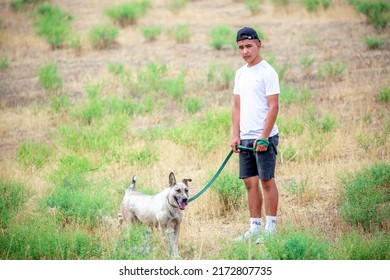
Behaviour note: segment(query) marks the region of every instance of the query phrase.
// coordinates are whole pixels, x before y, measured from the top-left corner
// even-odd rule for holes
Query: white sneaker
[[[247,230],[249,231],[247,231],[242,235],[234,239],[234,241],[238,242],[250,240],[256,240],[257,237],[258,239],[261,232],[254,232]]]

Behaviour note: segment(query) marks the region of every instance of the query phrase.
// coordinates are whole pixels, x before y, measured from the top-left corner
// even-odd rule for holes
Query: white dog
[[[173,257],[179,258],[178,246],[178,242],[180,230],[180,225],[182,220],[183,212],[188,202],[189,195],[188,186],[188,182],[193,181],[190,179],[185,179],[181,182],[177,182],[172,171],[169,175],[169,185],[170,187],[155,195],[147,195],[143,193],[134,191],[136,180],[136,176],[134,176],[128,189],[126,189],[125,193],[118,216],[119,220],[119,226],[121,226],[123,222],[133,223],[138,222],[149,225],[158,227],[164,237],[166,247],[169,255],[169,241],[166,232],[167,227],[174,227]]]

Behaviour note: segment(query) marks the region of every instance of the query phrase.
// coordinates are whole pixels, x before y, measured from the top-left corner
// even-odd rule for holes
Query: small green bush
[[[176,100],[181,100],[185,92],[185,73],[183,72],[181,73],[175,77],[164,81],[162,85],[162,87],[166,93],[171,96]]]
[[[169,30],[169,35],[178,43],[188,43],[191,35],[190,29],[188,24],[180,24],[176,26]]]
[[[181,10],[187,6],[188,2],[188,0],[169,0],[169,3],[167,4],[167,8],[174,13],[178,13]]]
[[[7,56],[2,56],[4,57],[0,58],[0,70],[1,70],[5,69],[9,67],[9,63],[8,58]]]
[[[193,96],[188,98],[187,98],[184,103],[184,106],[187,112],[188,112],[192,115],[196,113],[202,108],[204,104],[202,100],[198,97],[197,96]]]
[[[11,0],[10,7],[12,11],[18,12],[25,11],[28,7],[33,6],[34,6],[45,1],[46,0],[13,0],[12,2]]]
[[[27,190],[24,185],[11,181],[5,180],[0,177],[0,232],[4,229],[9,228],[10,224],[10,221],[17,212],[22,205],[28,198],[29,194]],[[0,240],[2,239],[0,233]],[[5,247],[0,246],[1,249]]]
[[[374,1],[366,0],[355,0],[354,3],[357,10],[367,16],[370,23],[375,29],[379,31],[383,31],[386,27],[389,20],[389,15],[390,5],[387,1],[383,0],[372,0]]]
[[[329,243],[316,232],[312,231],[302,231],[288,228],[285,232],[278,232],[278,234],[271,236],[265,238],[265,243],[267,247],[269,255],[271,256],[272,260],[325,260],[329,259]]]
[[[209,34],[209,36],[211,40],[211,46],[215,49],[219,50],[226,46],[231,47],[235,46],[234,36],[234,32],[229,26],[225,25],[219,25],[217,26],[212,28]]]
[[[258,0],[245,0],[245,3],[244,1],[246,8],[252,13],[250,14],[255,15],[259,13],[260,11],[260,1]]]
[[[230,66],[226,64],[219,64],[211,63],[209,67],[207,74],[207,78],[208,82],[214,84],[217,88],[218,89],[229,89],[231,86],[234,79],[235,73],[235,69]]]
[[[7,233],[0,237],[0,259],[13,260],[68,260],[91,259],[100,259],[104,248],[101,243],[100,237],[94,235],[87,231],[82,229],[78,226],[69,225],[65,228],[60,224],[51,216],[36,216],[30,215],[22,221],[13,225]]]
[[[29,142],[24,142],[19,146],[17,154],[17,160],[22,163],[25,167],[31,167],[33,166],[37,168],[42,168],[47,161],[50,156],[51,152],[51,149],[46,145],[42,143],[33,142],[27,141]]]
[[[190,120],[180,125],[176,126],[171,129],[166,131],[164,136],[175,142],[180,143],[180,145],[184,145],[196,148],[201,154],[205,154],[215,148],[220,146],[221,143],[226,143],[226,139],[230,138],[231,120],[231,113],[227,110],[212,110],[203,116],[197,117],[195,116]]]
[[[52,63],[51,63],[44,66],[40,67],[38,71],[39,77],[39,82],[40,84],[47,92],[52,93],[57,93],[62,87],[62,82],[61,78],[58,73],[56,64]]]
[[[147,39],[145,40],[151,41],[155,41],[160,34],[161,34],[162,30],[163,29],[159,26],[155,25],[154,26],[148,27],[143,27],[141,30],[143,34],[143,36]]]
[[[359,233],[355,231],[351,231],[342,235],[333,248],[334,252],[332,254],[334,259],[353,260],[388,260],[390,257],[390,235],[385,232],[375,232],[370,236],[366,236]]]
[[[364,40],[365,44],[367,45],[369,49],[378,49],[386,43],[386,40],[382,38],[378,37],[366,37]]]
[[[378,93],[376,97],[376,100],[381,103],[389,103],[390,99],[390,88],[383,88],[385,89],[381,89]]]
[[[340,179],[340,182],[343,187],[340,198],[341,213],[344,220],[352,225],[356,226],[360,225],[367,230],[377,228],[382,226],[389,220],[390,214],[390,195],[389,191],[390,183],[390,165],[387,163],[376,163],[366,167],[361,170],[353,174],[347,174]]]
[[[115,27],[103,24],[104,25],[97,26],[91,29],[89,33],[89,39],[93,47],[97,49],[104,49],[109,47],[114,43],[116,38],[118,37],[119,33],[118,29]]]
[[[243,205],[246,192],[244,184],[242,180],[237,177],[239,176],[235,173],[229,172],[231,173],[225,173],[219,176],[219,178],[211,185],[211,189],[216,192],[220,202],[222,203],[223,209],[228,210],[233,209],[242,205]]]
[[[70,22],[74,19],[71,15],[63,11],[59,8],[49,5],[41,5],[36,8],[34,12],[33,19],[38,34],[46,38],[46,40],[53,49],[60,48],[64,47],[72,32],[70,25]]]
[[[126,27],[126,26],[135,24],[139,18],[143,16],[146,12],[150,6],[149,0],[145,0],[143,1],[134,1],[126,3],[111,7],[106,10],[106,14],[115,22],[119,23],[120,27]]]
[[[335,61],[337,62],[328,62],[321,66],[318,71],[318,77],[325,80],[330,80],[334,81],[341,80],[344,74],[345,68],[346,70],[346,65],[345,63],[340,61]]]

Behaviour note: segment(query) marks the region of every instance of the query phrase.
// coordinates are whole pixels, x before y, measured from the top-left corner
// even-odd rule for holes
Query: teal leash
[[[231,150],[226,157],[222,164],[218,170],[212,178],[201,191],[200,191],[194,196],[189,198],[188,203],[189,203],[196,199],[204,193],[214,182],[218,177],[224,168],[231,157],[233,153],[233,150]],[[264,138],[257,140],[257,145],[255,146],[262,145],[268,147],[269,143],[270,142],[266,139],[262,139]],[[243,146],[241,145],[237,145],[236,148],[239,149],[244,149],[254,151],[256,150],[256,148]]]

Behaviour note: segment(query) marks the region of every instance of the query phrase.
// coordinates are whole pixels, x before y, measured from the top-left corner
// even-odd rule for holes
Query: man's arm
[[[236,149],[236,145],[240,145],[240,96],[233,93],[232,117],[233,137],[232,141],[231,146],[234,152],[238,152],[240,151]]]
[[[267,101],[269,106],[269,110],[267,114],[266,120],[263,132],[259,138],[257,139],[263,138],[268,139],[272,130],[273,127],[276,121],[279,109],[279,94],[275,94],[267,96]],[[266,151],[268,147],[266,147],[259,145],[256,150],[259,151]]]

